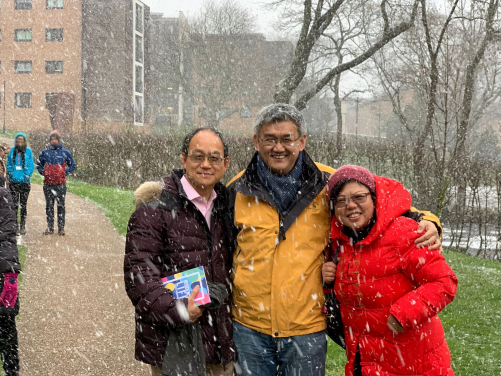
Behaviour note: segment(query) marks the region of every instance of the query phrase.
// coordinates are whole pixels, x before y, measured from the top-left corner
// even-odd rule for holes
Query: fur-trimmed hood
[[[175,169],[170,176],[165,177],[162,181],[145,182],[134,192],[134,200],[136,209],[143,205],[151,204],[156,201],[166,204],[169,202],[175,202],[179,205],[182,200],[189,200],[181,184],[181,180],[185,173],[185,171],[180,169]],[[221,183],[217,183],[214,188],[218,198],[215,203],[214,209],[219,210],[224,209],[227,205],[227,191],[225,186]]]
[[[134,196],[134,201],[136,208],[140,207],[142,205],[151,203],[160,199],[164,185],[162,181],[156,182],[148,182],[144,183],[135,191]]]

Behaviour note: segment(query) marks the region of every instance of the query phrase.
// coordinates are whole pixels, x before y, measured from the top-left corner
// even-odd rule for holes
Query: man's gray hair
[[[302,136],[305,132],[305,122],[304,117],[300,111],[293,105],[281,103],[275,103],[262,108],[256,116],[254,120],[254,133],[258,135],[262,127],[267,124],[274,123],[278,123],[286,121],[291,121],[296,125],[299,135]]]

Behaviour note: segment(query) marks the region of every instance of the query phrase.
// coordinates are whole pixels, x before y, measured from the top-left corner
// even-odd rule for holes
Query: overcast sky
[[[152,12],[161,13],[168,17],[176,17],[182,10],[186,17],[194,16],[204,3],[207,0],[142,0],[150,7]],[[269,37],[274,33],[272,25],[273,21],[273,14],[263,9],[264,0],[236,0],[239,2],[250,10],[257,18],[257,28],[256,32],[262,33]]]

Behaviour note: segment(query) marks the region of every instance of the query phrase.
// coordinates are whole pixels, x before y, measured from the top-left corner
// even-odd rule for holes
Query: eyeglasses
[[[358,205],[359,204],[365,203],[367,201],[367,197],[372,193],[368,192],[366,193],[362,193],[347,197],[337,198],[334,202],[336,208],[344,208],[348,205],[350,200],[354,203]]]
[[[262,142],[265,146],[271,147],[275,147],[278,143],[285,147],[289,146],[290,147],[294,146],[296,141],[298,141],[301,137],[300,135],[298,138],[294,139],[291,137],[286,136],[278,140],[279,139],[273,138],[268,138],[262,139],[258,136],[258,140]]]
[[[200,164],[204,162],[207,159],[211,165],[221,165],[223,162],[225,158],[217,154],[209,154],[211,155],[202,154],[196,153],[198,154],[192,154],[187,157],[194,163]]]

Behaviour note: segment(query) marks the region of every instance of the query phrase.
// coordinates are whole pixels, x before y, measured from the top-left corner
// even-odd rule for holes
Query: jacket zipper
[[[188,200],[189,203],[195,211],[196,215],[201,218],[201,222],[203,223],[204,230],[209,251],[210,262],[209,263],[212,275],[213,283],[215,275],[213,264],[213,249],[212,232],[208,225],[206,218],[202,214],[198,209],[192,202]],[[221,359],[221,363],[223,361],[222,344],[220,338],[217,321],[217,315],[214,310],[214,316],[215,316],[213,324],[214,324],[214,329],[218,337],[220,347],[219,351]],[[212,222],[212,212],[211,214],[211,224]],[[213,208],[214,210],[214,205]],[[224,301],[223,304],[224,306]]]

